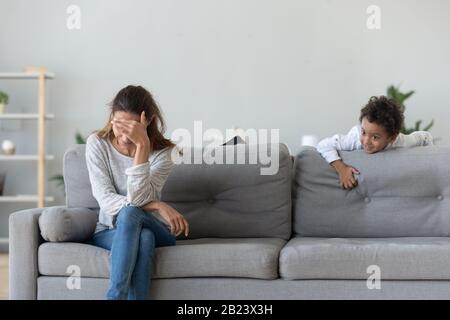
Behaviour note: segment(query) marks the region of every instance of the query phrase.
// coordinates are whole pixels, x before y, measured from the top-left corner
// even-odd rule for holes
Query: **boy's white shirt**
[[[355,125],[346,135],[338,134],[331,136],[320,141],[317,146],[317,150],[328,163],[341,159],[338,153],[339,150],[346,151],[360,150],[363,149],[360,139],[361,133],[361,125]],[[386,149],[402,147],[409,147],[433,145],[433,137],[429,132],[423,131],[417,131],[407,135],[400,133],[393,143],[388,144],[385,148]]]

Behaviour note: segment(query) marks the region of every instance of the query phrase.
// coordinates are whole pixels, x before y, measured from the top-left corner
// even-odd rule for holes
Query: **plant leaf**
[[[404,100],[406,100],[407,99],[415,93],[415,91],[410,91],[405,94],[404,95]]]
[[[48,180],[51,181],[56,181],[63,180],[64,182],[64,178],[62,174],[58,174],[53,176]]]
[[[422,130],[424,131],[428,131],[434,124],[434,119]]]
[[[416,120],[415,127],[415,131],[420,131],[420,127],[422,122],[422,120],[418,120],[417,122]]]
[[[59,174],[58,174],[56,175],[55,175],[50,178],[49,177],[49,181],[54,181],[56,182],[56,186],[59,187],[64,187],[65,183],[64,184],[64,179],[63,175]]]
[[[80,132],[77,131],[75,135],[75,139],[77,144],[86,144],[86,139],[82,136]]]

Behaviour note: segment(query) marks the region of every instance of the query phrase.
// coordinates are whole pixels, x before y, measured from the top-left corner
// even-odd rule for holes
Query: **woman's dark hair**
[[[369,122],[378,124],[385,128],[385,129],[390,136],[394,136],[398,134],[403,126],[404,120],[404,116],[402,111],[400,107],[394,100],[390,99],[385,96],[372,96],[369,101],[361,110],[359,121],[361,122],[363,118],[367,118]]]
[[[114,135],[112,128],[111,122],[114,112],[118,111],[122,111],[138,115],[140,116],[143,110],[145,113],[146,119],[150,122],[147,128],[147,133],[153,150],[159,150],[176,145],[163,136],[165,129],[165,124],[160,110],[151,93],[141,86],[137,86],[129,85],[119,91],[113,100],[110,104],[111,108],[111,112],[108,122],[105,127],[97,132],[97,134],[100,138],[109,139]]]

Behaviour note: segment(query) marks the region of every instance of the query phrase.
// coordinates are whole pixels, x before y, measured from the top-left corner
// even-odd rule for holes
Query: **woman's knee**
[[[137,224],[142,224],[143,216],[144,212],[141,208],[133,206],[126,206],[121,209],[118,215],[117,219],[117,223],[120,224],[130,224],[128,223]]]
[[[152,230],[151,230],[147,228],[142,228],[140,235],[140,246],[141,248],[145,248],[145,250],[148,250],[150,248],[154,248],[155,246],[155,236]]]

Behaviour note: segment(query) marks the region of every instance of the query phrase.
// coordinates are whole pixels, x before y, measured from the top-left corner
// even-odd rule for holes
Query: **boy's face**
[[[378,152],[384,149],[387,145],[395,140],[396,136],[389,136],[389,135],[384,127],[375,123],[369,122],[365,116],[361,122],[361,143],[365,152],[370,154]]]

